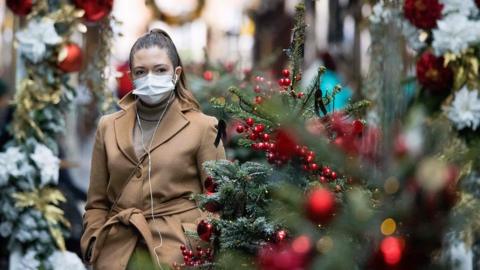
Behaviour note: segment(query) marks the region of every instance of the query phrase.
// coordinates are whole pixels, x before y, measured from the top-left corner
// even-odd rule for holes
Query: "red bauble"
[[[113,5],[113,0],[75,0],[75,5],[79,8],[84,10],[85,12],[84,16],[85,20],[92,22],[95,22],[101,20],[111,12]]]
[[[213,78],[213,72],[209,70],[208,70],[204,72],[203,75],[204,80],[209,81],[211,81]]]
[[[212,224],[205,220],[201,220],[197,227],[197,233],[199,237],[203,240],[207,242],[209,242],[211,237],[213,234],[214,228]]]
[[[244,131],[244,127],[241,125],[237,125],[236,130],[238,133],[243,133]]]
[[[441,93],[445,92],[450,90],[453,84],[453,74],[452,70],[448,67],[444,66],[444,57],[437,57],[428,51],[423,53],[419,60],[417,61],[416,66],[416,74],[419,82],[423,87],[432,92]]]
[[[307,215],[309,219],[316,223],[327,223],[333,216],[335,209],[335,198],[333,194],[329,190],[322,188],[317,188],[310,193],[307,199],[305,207],[306,209]]]
[[[130,76],[128,75],[129,67],[128,63],[125,63],[117,67],[117,71],[121,73],[121,77],[117,77],[117,95],[119,99],[120,99],[133,89],[134,87],[133,83]]]
[[[274,151],[278,153],[279,156],[284,156],[288,159],[294,156],[297,152],[296,147],[298,144],[293,133],[289,131],[280,129],[276,131],[274,136],[276,143]]]
[[[8,7],[11,11],[17,15],[23,16],[29,14],[31,10],[33,5],[33,1],[31,0],[7,0],[6,3]]]
[[[76,72],[80,70],[81,70],[83,57],[82,56],[82,50],[77,44],[71,43],[63,47],[60,52],[58,58],[59,62],[58,64],[58,68],[65,72]]]
[[[254,128],[254,132],[259,133],[263,132],[265,128],[266,127],[262,124],[257,124]]]
[[[394,266],[399,264],[401,260],[403,251],[403,241],[399,238],[391,236],[384,239],[383,239],[380,245],[380,250],[383,256],[384,261],[387,265]]]
[[[419,28],[427,30],[437,27],[437,21],[442,17],[443,4],[440,3],[439,0],[405,0],[404,7],[404,13],[406,18],[414,25]]]
[[[213,179],[211,176],[208,176],[205,181],[204,184],[206,190],[210,193],[215,193],[217,190],[218,185]]]
[[[287,69],[283,69],[282,72],[282,76],[285,77],[289,77],[290,75],[290,71]]]

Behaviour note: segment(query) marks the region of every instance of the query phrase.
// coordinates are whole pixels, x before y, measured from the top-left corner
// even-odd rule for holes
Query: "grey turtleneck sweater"
[[[168,103],[168,98],[165,98],[158,104],[151,106],[144,103],[139,99],[136,101],[137,111],[140,119],[140,123],[143,131],[143,141],[146,149],[148,149],[158,121],[162,114],[165,109],[168,110],[166,107]],[[138,124],[138,120],[135,120],[135,124],[133,132],[133,141],[134,149],[136,154],[139,158],[146,152],[143,148],[142,143],[142,133]],[[166,110],[162,118],[164,118],[167,113]],[[170,103],[170,105],[173,101],[173,97]],[[162,131],[158,130],[157,129],[157,133]]]

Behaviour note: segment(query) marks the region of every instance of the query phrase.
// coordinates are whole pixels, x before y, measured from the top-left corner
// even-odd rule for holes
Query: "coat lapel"
[[[135,96],[130,92],[123,98],[118,103],[120,107],[124,112],[124,113],[117,117],[114,122],[115,133],[117,144],[122,153],[134,164],[137,164],[139,160],[143,160],[145,158],[146,154],[139,158],[136,156],[133,144],[133,130],[135,126],[136,117],[135,112]],[[183,129],[189,122],[182,112],[191,109],[191,107],[182,107],[177,98],[176,97],[168,109],[160,123],[153,142],[151,150],[152,151],[170,139]]]
[[[137,157],[133,145],[133,131],[135,123],[135,98],[131,92],[123,98],[118,103],[120,107],[124,112],[114,120],[115,137],[116,137],[117,144],[120,150],[133,164],[137,164],[139,159]]]

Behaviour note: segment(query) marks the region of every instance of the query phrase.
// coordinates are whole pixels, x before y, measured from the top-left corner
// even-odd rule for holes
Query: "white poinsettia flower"
[[[53,45],[58,44],[63,40],[57,33],[54,26],[54,21],[48,18],[44,18],[41,20],[33,20],[29,22],[26,28],[16,34],[16,37],[19,42],[19,48],[22,55],[23,55],[33,62],[37,63],[44,58],[46,50],[46,45]]]
[[[477,90],[470,91],[465,87],[458,91],[455,95],[455,97],[450,107],[448,107],[445,109],[447,116],[454,124],[458,130],[465,128],[470,128],[475,131],[480,124],[480,101]]]
[[[20,250],[16,248],[10,255],[10,270],[18,270],[35,269],[39,269],[40,265],[40,261],[36,258],[37,254],[36,252],[30,249],[26,253],[22,255]]]
[[[454,13],[447,16],[437,22],[438,29],[433,30],[433,41],[432,45],[437,55],[442,55],[447,52],[458,53],[467,48],[473,43],[480,41],[480,22],[470,20],[464,15],[458,13]]]
[[[40,186],[42,187],[47,184],[52,183],[56,184],[58,181],[60,161],[49,148],[42,144],[37,144],[35,148],[34,153],[29,156],[34,162],[40,171],[41,177],[41,181]]]
[[[53,270],[62,270],[66,269],[73,270],[84,270],[86,269],[81,260],[75,253],[67,251],[61,252],[63,251],[55,251],[49,258],[48,260],[51,265]]]
[[[26,155],[21,151],[19,147],[9,147],[6,151],[0,154],[0,186],[6,185],[10,176],[17,177],[21,176],[23,170],[18,166],[26,161]]]
[[[470,15],[476,14],[476,13],[478,9],[476,5],[473,0],[443,0],[439,1],[444,5],[442,12],[443,14],[458,13],[469,16]]]

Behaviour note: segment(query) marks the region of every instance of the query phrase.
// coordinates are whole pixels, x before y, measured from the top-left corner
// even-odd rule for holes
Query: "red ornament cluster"
[[[184,259],[184,263],[180,264],[176,263],[177,262],[173,263],[173,268],[174,270],[178,270],[189,267],[196,267],[201,266],[205,264],[209,264],[213,262],[213,250],[210,248],[203,248],[199,246],[196,247],[196,252],[192,251],[194,250],[188,249],[185,245],[181,245],[180,247]]]
[[[416,73],[419,83],[426,89],[434,93],[442,93],[450,91],[453,84],[453,74],[452,70],[448,67],[444,66],[444,57],[437,57],[430,52],[426,51],[428,52],[423,53],[419,59],[416,64]]]
[[[291,82],[290,75],[290,71],[287,69],[283,69],[281,73],[282,73],[282,79],[281,77],[278,81],[278,84],[282,87],[286,88],[286,87],[290,86]]]
[[[428,30],[437,27],[437,22],[442,16],[443,4],[440,3],[439,0],[405,0],[403,9],[406,18],[415,26],[422,29]]]
[[[306,214],[311,221],[317,224],[323,224],[328,223],[332,219],[335,212],[336,205],[335,201],[335,197],[333,193],[328,190],[324,188],[316,188],[310,192],[307,198],[305,205]]]

